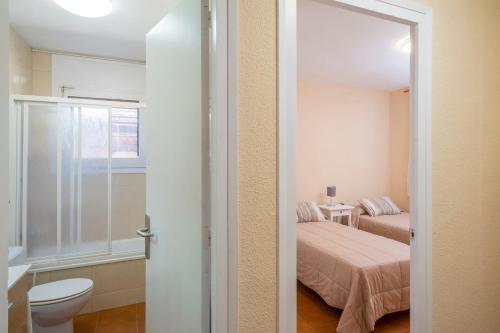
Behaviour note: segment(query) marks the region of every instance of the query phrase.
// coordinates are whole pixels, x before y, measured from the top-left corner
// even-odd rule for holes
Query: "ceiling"
[[[103,56],[141,60],[145,60],[145,35],[166,13],[169,7],[176,0],[112,0],[113,10],[110,15],[100,18],[86,18],[74,15],[61,8],[52,0],[10,0],[10,21],[15,30],[34,48],[57,50]]]
[[[313,0],[298,0],[298,76],[299,80],[343,85],[392,91],[408,87],[410,78],[410,55],[400,51],[397,42],[410,35],[410,27],[406,25],[359,13],[340,8]]]
[[[387,90],[395,90],[409,86],[409,55],[401,52],[395,43],[410,34],[410,28],[405,25],[335,7],[313,0],[298,0],[298,77],[302,80],[330,83]],[[12,26],[33,48],[46,49],[140,60],[145,60],[145,34],[164,16],[168,9],[177,0],[147,0],[147,7],[144,0],[112,0],[113,10],[110,15],[100,18],[84,18],[69,13],[50,0],[10,0],[10,18]]]

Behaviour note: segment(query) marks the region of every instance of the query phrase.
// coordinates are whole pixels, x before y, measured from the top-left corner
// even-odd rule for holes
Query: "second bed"
[[[358,207],[353,212],[353,221],[352,225],[357,228],[364,231],[398,241],[410,245],[410,214],[406,212],[402,212],[401,214],[391,215],[384,215],[371,217],[370,215],[362,214],[362,210]]]

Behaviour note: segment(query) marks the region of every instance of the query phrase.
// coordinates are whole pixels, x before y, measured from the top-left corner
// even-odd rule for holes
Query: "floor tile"
[[[73,321],[74,328],[74,332],[77,333],[95,333],[95,332],[97,328],[98,316],[100,315],[96,312],[97,313],[92,313],[76,316]]]
[[[145,303],[141,303],[137,304],[137,323],[138,333],[145,333]]]
[[[137,305],[131,305],[133,306],[128,306],[101,311],[99,314],[98,326],[96,332],[97,333],[137,333]]]
[[[76,316],[74,319],[74,333],[145,333],[145,303],[140,303],[127,306],[105,310],[97,312]]]

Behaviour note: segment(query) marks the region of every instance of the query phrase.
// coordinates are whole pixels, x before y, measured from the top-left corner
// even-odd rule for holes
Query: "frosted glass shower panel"
[[[79,109],[70,106],[60,105],[60,122],[61,140],[60,144],[61,154],[61,158],[60,162],[61,166],[60,178],[61,194],[61,254],[64,255],[80,252],[80,247],[79,226],[81,221],[79,214],[81,210],[79,205],[80,191],[79,170],[80,172],[79,143]]]
[[[56,104],[25,104],[24,122],[25,126],[23,135],[24,147],[23,158],[25,178],[24,186],[25,198],[23,210],[26,218],[26,241],[28,257],[41,257],[52,256],[57,253],[57,216],[58,212],[57,197],[57,144],[58,122],[58,109]]]
[[[86,248],[90,251],[100,251],[107,250],[108,242],[108,211],[111,207],[108,207],[109,171],[110,156],[109,133],[110,110],[105,108],[91,107],[81,107],[81,114],[81,229],[81,240],[86,244]]]
[[[24,186],[23,208],[25,212],[23,224],[26,229],[27,258],[69,257],[109,251],[110,208],[109,206],[110,196],[108,192],[110,181],[110,109],[103,107],[48,103],[46,104],[25,104],[23,116],[23,173],[27,180]]]

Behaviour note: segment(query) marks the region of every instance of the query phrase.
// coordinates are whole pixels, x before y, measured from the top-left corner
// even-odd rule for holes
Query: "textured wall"
[[[238,107],[239,117],[238,121],[239,167],[238,191],[239,237],[239,333],[270,333],[276,331],[277,273],[276,249],[277,245],[277,189],[276,110],[276,1],[261,1],[243,0],[238,2],[239,9],[238,92],[239,103]]]
[[[299,81],[297,93],[297,131],[296,135],[297,167],[297,201],[315,201],[323,204],[326,200],[326,186],[337,185],[337,195],[334,201],[357,205],[358,199],[379,197],[389,195],[391,187],[390,148],[390,93],[380,90],[356,88]],[[403,169],[407,172],[407,166]]]
[[[498,332],[500,325],[500,228],[497,209],[500,205],[500,135],[498,129],[500,122],[500,67],[499,32],[500,2],[493,0],[470,1],[466,0],[425,0],[433,7],[434,17],[433,66],[433,283],[434,315],[433,324],[435,332]]]

